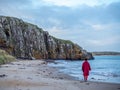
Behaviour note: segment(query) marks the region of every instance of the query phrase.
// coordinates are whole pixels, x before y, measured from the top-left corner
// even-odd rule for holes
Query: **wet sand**
[[[82,81],[74,80],[74,78],[60,72],[55,68],[53,68],[47,65],[47,63],[41,60],[17,60],[16,62],[8,63],[10,64],[1,65],[0,68],[0,90],[120,90],[120,84],[109,83],[95,82],[86,82]]]

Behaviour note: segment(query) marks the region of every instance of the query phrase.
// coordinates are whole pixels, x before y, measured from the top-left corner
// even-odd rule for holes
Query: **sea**
[[[93,60],[88,60],[89,64],[90,62],[91,68],[90,74],[88,80],[89,81],[105,82],[112,83],[119,83],[120,85],[120,56],[93,56],[96,58]],[[83,80],[83,73],[81,68],[82,66],[83,61],[78,60],[72,61],[74,60],[70,61],[72,60],[56,60],[53,62],[48,64],[48,65],[53,67],[58,68],[59,71],[63,73],[67,74],[74,77],[77,80]]]

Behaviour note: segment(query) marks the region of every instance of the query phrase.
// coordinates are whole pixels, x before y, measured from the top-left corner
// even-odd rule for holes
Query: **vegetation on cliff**
[[[15,61],[15,58],[7,53],[6,51],[0,49],[0,65],[3,64],[8,63],[12,61]]]

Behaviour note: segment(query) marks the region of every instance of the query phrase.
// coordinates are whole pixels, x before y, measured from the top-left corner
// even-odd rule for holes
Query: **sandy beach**
[[[97,82],[87,82],[76,80],[74,80],[74,78],[60,72],[55,68],[53,68],[47,65],[47,63],[41,60],[17,60],[16,62],[12,62],[8,64],[5,64],[0,66],[0,90],[120,90],[120,84],[109,83]]]

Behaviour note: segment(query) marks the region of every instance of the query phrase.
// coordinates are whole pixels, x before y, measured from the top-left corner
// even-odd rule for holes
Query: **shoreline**
[[[48,62],[46,62],[42,60],[17,60],[16,62],[12,62],[8,64],[1,65],[0,68],[0,90],[119,90],[120,88],[120,84],[113,83],[99,82],[90,81],[86,82],[79,80],[75,80],[75,78],[73,77],[58,71],[58,69],[47,65]]]
[[[97,59],[93,60],[89,60],[89,61],[91,64],[92,71],[91,69],[90,74],[88,78],[88,81],[99,82],[113,83],[120,84],[120,78],[119,78],[120,76],[119,71],[120,71],[119,67],[120,69],[119,65],[120,63],[118,62],[119,58],[114,57],[114,58],[112,57],[113,58],[109,57],[111,58],[108,57],[94,57]],[[49,67],[50,66],[58,68],[58,70],[64,73],[74,77],[78,80],[83,80],[83,73],[81,69],[81,66],[83,61],[72,61],[62,60],[64,61],[60,60],[57,60],[57,61],[49,63]],[[108,62],[108,58],[111,60],[113,61]],[[113,59],[115,58],[115,60]],[[102,66],[101,64],[102,62]]]

